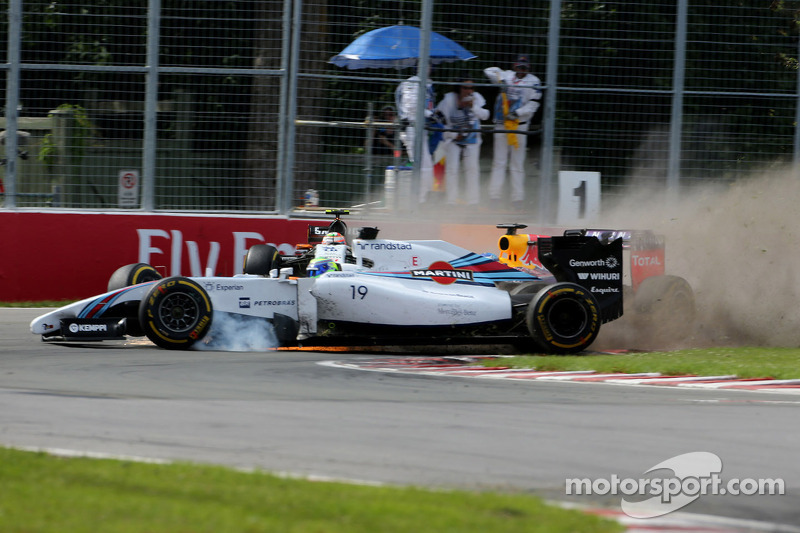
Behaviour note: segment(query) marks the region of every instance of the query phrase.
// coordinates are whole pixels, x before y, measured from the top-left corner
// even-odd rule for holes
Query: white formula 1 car
[[[245,259],[244,274],[227,277],[171,277],[162,279],[154,268],[143,263],[124,266],[111,275],[108,292],[63,307],[32,320],[31,331],[46,340],[67,342],[117,339],[144,335],[159,347],[185,350],[214,336],[215,323],[229,317],[271,325],[279,345],[318,345],[509,343],[531,351],[562,354],[579,352],[592,345],[602,324],[620,317],[623,311],[622,259],[623,239],[608,240],[580,229],[549,237],[540,236],[529,244],[537,250],[537,262],[545,267],[539,272],[512,266],[507,258],[481,255],[440,240],[394,240],[377,238],[378,228],[362,228],[350,244],[321,243],[294,257],[281,257],[271,245],[252,246]],[[310,278],[310,263],[321,256],[334,259],[337,268]],[[342,212],[332,212],[337,216],[327,229],[346,236],[346,227],[339,217]],[[513,240],[519,225],[500,225]]]

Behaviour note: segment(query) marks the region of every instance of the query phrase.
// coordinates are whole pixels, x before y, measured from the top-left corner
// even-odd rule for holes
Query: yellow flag
[[[519,119],[510,119],[506,118],[504,121],[504,128],[508,130],[517,130],[519,123]],[[504,117],[508,117],[509,109],[509,103],[506,92],[502,92],[502,105]],[[509,133],[507,135],[509,145],[518,148],[517,134]]]

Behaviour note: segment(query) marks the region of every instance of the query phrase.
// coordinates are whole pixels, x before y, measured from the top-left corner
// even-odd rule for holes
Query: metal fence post
[[[17,176],[18,126],[18,112],[20,81],[20,70],[22,19],[22,0],[12,0],[9,5],[8,22],[8,42],[7,57],[8,67],[5,114],[6,121],[5,150],[5,199],[4,206],[11,209],[16,207]]]
[[[797,70],[796,94],[795,103],[795,125],[794,132],[793,155],[793,169],[795,177],[800,178],[800,67]],[[798,60],[800,60],[800,40],[798,40],[797,53]]]
[[[427,131],[425,127],[425,104],[427,97],[427,84],[429,79],[430,53],[430,36],[432,29],[432,22],[433,0],[423,0],[420,23],[420,36],[418,72],[419,82],[417,97],[417,107],[414,128],[414,156],[411,193],[411,197],[420,199],[422,168],[422,150],[428,150],[427,141]],[[400,173],[396,171],[396,180]]]
[[[551,0],[549,21],[547,61],[544,100],[542,144],[540,166],[540,181],[538,211],[538,223],[543,226],[550,220],[551,190],[554,169],[555,127],[558,67],[561,11],[561,0]]]
[[[671,200],[677,200],[679,194],[683,116],[683,101],[685,77],[685,67],[688,0],[679,0],[678,7],[675,36],[675,54],[673,66],[672,109],[670,127],[668,166],[667,173],[667,194]]]
[[[292,76],[296,77],[297,73],[289,70],[291,44],[294,34],[292,27],[293,14],[292,9],[292,0],[284,0],[283,9],[283,21],[282,42],[280,66],[281,71],[280,84],[280,115],[278,119],[278,135],[275,183],[275,204],[273,208],[284,214],[291,210],[290,200],[283,201],[285,193],[289,199],[291,194],[285,192],[291,183],[284,178],[293,170],[289,160],[294,161],[294,119],[290,122],[286,115],[290,106],[289,91],[290,84],[296,94],[296,79],[292,81]],[[291,125],[291,137],[289,137],[289,129]]]
[[[299,68],[299,62],[302,16],[302,0],[294,0],[293,8],[290,44],[291,53],[289,58],[288,81],[285,117],[286,138],[292,142],[286,143],[284,176],[280,177],[284,187],[278,206],[280,212],[285,214],[290,212],[292,208],[292,194],[294,190],[295,152],[295,142],[296,128],[295,123],[297,116],[297,95]]]
[[[148,0],[148,27],[146,61],[146,82],[145,93],[143,157],[142,162],[142,196],[141,205],[143,210],[150,211],[155,210],[155,181],[157,154],[157,119],[159,60],[160,20],[161,0]]]

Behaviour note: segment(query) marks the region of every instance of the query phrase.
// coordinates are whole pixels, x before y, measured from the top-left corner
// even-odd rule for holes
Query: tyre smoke
[[[202,340],[194,345],[194,349],[209,351],[232,351],[236,352],[263,351],[276,348],[279,344],[272,324],[265,319],[245,317],[221,312],[215,312],[210,330]]]

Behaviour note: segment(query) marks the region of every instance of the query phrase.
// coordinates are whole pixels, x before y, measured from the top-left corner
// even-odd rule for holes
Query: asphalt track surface
[[[325,360],[347,361],[376,355],[303,351],[239,352],[165,351],[145,342],[120,342],[72,347],[44,343],[27,331],[30,320],[44,311],[35,309],[0,309],[0,445],[51,449],[209,463],[311,476],[435,487],[513,490],[535,493],[549,499],[619,509],[620,496],[565,496],[566,478],[642,478],[649,468],[671,457],[694,451],[714,452],[723,460],[722,479],[783,478],[786,495],[744,496],[703,495],[682,511],[794,525],[800,524],[800,426],[797,422],[800,398],[791,395],[711,390],[680,390],[588,384],[467,379],[361,371],[320,365]]]

